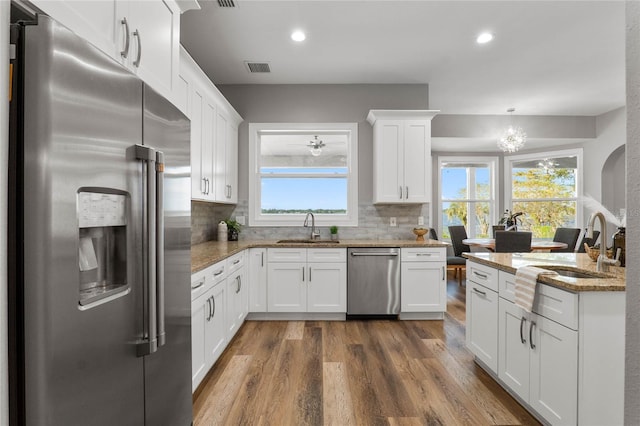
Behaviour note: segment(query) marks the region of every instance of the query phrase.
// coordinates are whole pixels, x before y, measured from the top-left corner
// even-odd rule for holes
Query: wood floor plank
[[[305,326],[305,321],[290,321],[288,324],[286,333],[284,338],[290,340],[300,340],[303,338]]]
[[[202,408],[198,410],[194,422],[194,426],[203,425],[209,426],[220,425],[224,425],[227,414],[236,398],[239,389],[245,377],[246,372],[251,364],[252,357],[247,355],[237,355],[232,358],[212,390],[203,401]]]
[[[324,424],[329,426],[334,425],[350,426],[357,424],[349,387],[345,364],[341,362],[323,362],[323,402]]]
[[[390,426],[421,426],[423,425],[423,421],[418,417],[406,417],[402,418],[389,418],[388,421]]]

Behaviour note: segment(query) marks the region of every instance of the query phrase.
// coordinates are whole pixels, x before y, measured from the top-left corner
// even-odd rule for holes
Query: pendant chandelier
[[[308,146],[312,156],[320,156],[322,152],[322,149],[325,145],[323,141],[322,140],[318,140],[318,136],[314,136],[314,140],[310,141],[309,142]]]
[[[519,127],[513,126],[513,120],[512,115],[516,108],[510,108],[506,111],[510,113],[510,124],[508,128],[504,131],[502,135],[499,139],[497,143],[498,146],[502,151],[512,153],[517,151],[523,147],[526,141],[526,134],[523,129]]]

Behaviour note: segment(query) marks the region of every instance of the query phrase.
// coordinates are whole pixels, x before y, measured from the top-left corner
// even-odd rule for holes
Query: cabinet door
[[[430,121],[424,120],[407,120],[404,124],[404,147],[402,152],[404,168],[404,202],[413,203],[423,203],[431,201],[431,162]]]
[[[401,312],[446,312],[446,280],[445,264],[438,262],[403,262],[401,265]]]
[[[215,151],[214,164],[215,200],[219,202],[228,202],[228,185],[226,181],[227,131],[228,133],[228,119],[224,113],[219,109],[216,115],[216,124]]]
[[[578,357],[577,332],[541,316],[534,316],[532,320],[533,329],[531,346],[535,347],[531,351],[530,405],[548,421],[552,424],[577,425],[577,409]]]
[[[227,337],[229,340],[235,335],[241,324],[241,305],[240,301],[241,281],[240,275],[237,271],[227,277],[227,293],[226,300],[227,304],[226,323],[226,329]]]
[[[157,0],[153,1],[128,1],[129,13],[129,23],[131,35],[130,44],[129,66],[143,80],[157,91],[169,99],[173,97],[174,83],[178,75],[179,55],[180,12],[176,3],[172,0]]]
[[[268,312],[306,312],[307,289],[306,278],[307,280],[306,263],[297,262],[285,263],[273,263],[269,262],[267,268],[268,292],[267,296],[268,308]]]
[[[227,131],[226,163],[225,166],[225,179],[227,187],[226,200],[229,203],[237,203],[237,192],[238,170],[238,128],[229,123]]]
[[[249,308],[249,312],[267,312],[267,278],[266,255],[266,249],[262,248],[251,248],[249,251]]]
[[[201,154],[201,177],[205,179],[205,189],[203,199],[211,201],[215,200],[213,182],[214,173],[213,168],[215,137],[215,124],[216,108],[214,104],[205,98],[202,127]]]
[[[346,297],[347,293],[346,282],[346,263],[308,263],[307,292],[307,312],[346,312]]]
[[[226,302],[225,298],[226,292],[226,284],[223,282],[214,286],[210,293],[211,305],[211,314],[207,322],[207,370],[214,364],[223,351],[228,341],[225,332]]]
[[[191,130],[191,153],[191,170],[192,198],[201,200],[204,199],[207,183],[202,171],[202,134],[204,106],[204,98],[202,92],[192,87],[191,96],[191,106],[190,110]]]
[[[530,373],[529,362],[530,352],[528,338],[529,320],[522,309],[514,304],[499,297],[499,317],[498,328],[499,332],[498,343],[499,347],[498,366],[498,376],[510,388],[520,396],[525,401],[529,401],[529,377]]]
[[[192,347],[192,390],[195,390],[208,371],[207,361],[206,340],[206,336],[208,319],[211,314],[211,302],[209,293],[204,294],[192,302],[191,321]]]
[[[498,371],[498,293],[471,281],[467,281],[466,298],[466,343],[469,350],[495,373]]]
[[[404,196],[404,186],[402,166],[403,158],[402,151],[404,132],[404,124],[402,120],[379,120],[374,126],[374,203],[398,203],[403,202]]]
[[[67,1],[33,0],[32,3],[44,12],[61,23],[80,36],[110,56],[119,61],[122,46],[119,42],[125,35],[124,27],[120,22],[126,15],[127,3],[118,0],[88,1]]]

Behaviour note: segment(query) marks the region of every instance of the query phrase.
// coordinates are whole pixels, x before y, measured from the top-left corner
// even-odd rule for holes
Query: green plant
[[[231,219],[227,219],[223,221],[226,223],[226,224],[229,231],[233,230],[239,233],[241,225],[236,221]]]
[[[338,232],[338,227],[334,225],[330,227],[330,234],[337,234]]]

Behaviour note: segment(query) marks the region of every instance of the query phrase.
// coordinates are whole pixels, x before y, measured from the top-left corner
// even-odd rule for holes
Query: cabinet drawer
[[[414,261],[438,261],[436,262],[446,261],[446,248],[440,247],[432,247],[428,248],[422,247],[417,247],[413,248],[401,248],[401,262]]]
[[[209,268],[200,271],[192,274],[191,279],[191,300],[194,301],[199,297],[206,292],[207,287],[207,272]]]
[[[267,248],[267,258],[268,262],[306,262],[307,258],[307,249],[291,248]]]
[[[538,283],[534,300],[533,312],[559,323],[573,330],[577,330],[578,322],[578,294],[556,288],[545,284]],[[508,300],[515,303],[515,275],[503,271],[499,271],[499,296],[504,299]]]
[[[227,268],[224,260],[213,265],[206,269],[207,273],[207,280],[214,285],[220,282],[226,278],[226,272]]]
[[[307,262],[346,262],[346,248],[311,248],[307,250]]]
[[[467,279],[492,290],[498,292],[498,270],[496,269],[467,260],[466,271]]]
[[[245,258],[245,251],[236,254],[226,259],[227,275],[238,269],[244,266]]]

